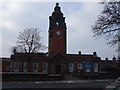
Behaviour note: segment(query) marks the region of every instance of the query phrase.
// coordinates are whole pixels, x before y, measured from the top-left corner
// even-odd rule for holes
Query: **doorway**
[[[55,69],[56,74],[61,74],[61,65],[57,65],[56,64]]]

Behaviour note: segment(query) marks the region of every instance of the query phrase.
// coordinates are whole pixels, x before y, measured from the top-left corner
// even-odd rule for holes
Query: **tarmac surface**
[[[94,87],[94,90],[102,90],[107,83],[115,81],[112,79],[107,79],[105,80],[68,80],[54,81],[45,81],[31,82],[2,82],[2,89],[5,90],[16,90],[20,89],[18,90],[22,89],[20,90],[26,89],[24,90],[29,90],[33,89],[31,90],[37,90],[35,89],[40,90],[42,88],[79,88],[86,89],[90,90],[88,89],[91,88],[93,89]]]

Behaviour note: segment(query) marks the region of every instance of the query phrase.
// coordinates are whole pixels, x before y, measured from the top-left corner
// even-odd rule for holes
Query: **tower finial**
[[[57,1],[56,6],[59,6],[59,3]]]

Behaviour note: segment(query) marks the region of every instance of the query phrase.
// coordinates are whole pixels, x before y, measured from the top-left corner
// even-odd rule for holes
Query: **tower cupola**
[[[61,8],[59,7],[59,3],[56,3],[56,5],[52,14],[53,15],[49,17],[50,21],[50,23],[49,27],[50,25],[49,30],[51,29],[60,28],[66,28],[65,19],[65,17],[63,17],[63,13],[61,12]]]

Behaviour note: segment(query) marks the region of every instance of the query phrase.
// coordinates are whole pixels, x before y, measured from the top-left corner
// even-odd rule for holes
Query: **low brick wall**
[[[4,82],[8,82],[21,81],[25,82],[28,81],[49,81],[60,80],[64,79],[64,76],[60,75],[61,76],[50,76],[46,74],[40,74],[42,75],[38,74],[2,74],[2,81]]]
[[[106,79],[115,79],[120,76],[120,72],[112,72],[108,73],[100,73],[99,77],[97,78]]]

